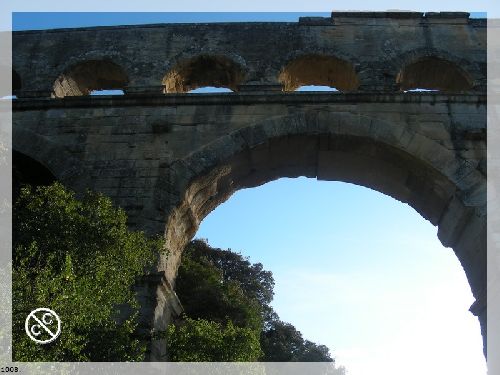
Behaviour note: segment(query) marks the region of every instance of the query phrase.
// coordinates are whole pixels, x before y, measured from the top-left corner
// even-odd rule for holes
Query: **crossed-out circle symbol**
[[[30,339],[39,344],[47,344],[57,339],[61,332],[61,322],[59,317],[53,310],[46,308],[37,308],[30,313],[26,319],[25,324],[25,330]],[[57,329],[53,329],[56,322],[57,324]],[[43,337],[47,339],[39,339]],[[38,313],[38,316],[35,314]]]

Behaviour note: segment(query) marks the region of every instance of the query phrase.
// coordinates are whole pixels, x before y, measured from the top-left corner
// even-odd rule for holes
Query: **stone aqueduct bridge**
[[[13,119],[13,150],[41,163],[61,182],[78,191],[90,188],[106,194],[128,211],[132,225],[152,233],[164,233],[169,256],[158,261],[158,276],[146,278],[138,288],[142,305],[142,328],[162,330],[179,307],[172,289],[182,249],[195,233],[202,219],[236,190],[256,186],[280,177],[306,176],[324,180],[339,180],[371,187],[410,205],[438,228],[440,242],[454,250],[465,271],[476,301],[470,310],[479,318],[484,339],[486,332],[486,21],[460,13],[334,13],[331,18],[302,18],[296,23],[247,23],[147,25],[13,32],[13,69],[15,95]],[[188,90],[203,86],[224,86],[236,92],[224,94],[185,94]],[[328,85],[337,87],[341,92],[291,92],[300,85]],[[150,359],[163,360],[166,353],[161,341],[152,342]],[[124,89],[123,96],[87,96],[90,91],[101,89]],[[440,89],[436,92],[402,92],[413,88]]]

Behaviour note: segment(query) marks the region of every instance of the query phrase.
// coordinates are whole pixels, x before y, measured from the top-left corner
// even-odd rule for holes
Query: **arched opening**
[[[348,119],[344,116],[340,122],[337,114],[316,113],[312,112],[303,117],[290,116],[271,120],[226,135],[189,156],[171,168],[161,181],[173,187],[173,181],[178,181],[177,190],[162,193],[157,197],[162,207],[168,207],[166,234],[166,246],[170,253],[160,266],[173,284],[183,248],[195,234],[202,220],[212,211],[238,190],[258,186],[283,177],[309,177],[327,181],[341,181],[371,188],[409,205],[434,225],[438,225],[438,237],[444,246],[453,248],[465,272],[476,302],[473,309],[481,324],[483,340],[486,336],[485,294],[486,286],[486,218],[484,212],[485,202],[479,198],[472,204],[466,201],[468,196],[480,197],[485,187],[485,177],[473,167],[467,174],[476,181],[467,188],[461,184],[466,164],[459,161],[454,152],[427,138],[407,134],[413,141],[407,143],[401,135],[406,132],[404,123],[373,122],[370,127],[363,127],[358,116]],[[415,147],[418,138],[419,146]]]
[[[237,63],[225,56],[219,55],[201,55],[180,62],[171,69],[164,77],[162,83],[165,87],[165,93],[184,93],[198,88],[207,87],[226,88],[233,91],[237,91],[245,76],[243,68]]]
[[[239,190],[231,198],[208,215],[201,224],[196,237],[206,238],[209,246],[226,249],[230,248],[264,265],[264,269],[271,271],[275,280],[273,306],[280,317],[296,326],[307,338],[325,345],[335,353],[335,363],[345,365],[349,374],[400,374],[410,372],[432,374],[486,374],[478,321],[467,309],[473,300],[466,277],[453,251],[442,246],[436,236],[436,228],[424,219],[410,207],[376,191],[347,183],[299,177],[292,179],[283,178],[255,188]],[[390,353],[395,360],[388,361],[380,352]],[[458,363],[456,357],[465,357]]]
[[[310,85],[331,87],[341,91],[355,91],[359,86],[359,80],[352,64],[344,60],[331,56],[312,54],[299,57],[293,60],[286,65],[281,72],[278,79],[283,85],[284,91],[294,91],[302,86],[310,86]]]
[[[122,90],[128,85],[128,78],[126,73],[120,66],[113,62],[108,60],[88,60],[71,66],[68,70],[59,76],[54,84],[53,90],[55,97],[60,98],[67,96],[77,96],[88,95],[94,92],[102,90]]]
[[[437,57],[425,57],[404,66],[399,73],[396,81],[399,85],[402,91],[435,91],[458,92],[470,90],[473,85],[472,80],[466,72],[460,67],[454,63]]]
[[[57,180],[50,170],[39,162],[28,156],[20,152],[14,150],[12,156],[12,163],[13,201],[16,201],[21,188],[25,185],[38,186],[49,185]]]

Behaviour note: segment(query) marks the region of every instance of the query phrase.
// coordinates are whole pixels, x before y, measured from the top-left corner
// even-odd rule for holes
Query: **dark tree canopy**
[[[326,362],[333,361],[330,355],[328,347],[316,344],[308,340],[304,340],[301,333],[291,324],[277,320],[271,323],[269,328],[262,332],[260,341],[262,349],[264,353],[262,360],[268,362]]]
[[[183,258],[176,282],[176,291],[181,300],[186,315],[194,319],[205,319],[219,323],[224,324],[230,321],[239,327],[247,327],[258,330],[263,325],[261,307],[258,300],[248,295],[236,279],[225,279],[223,270],[219,268],[207,257],[201,252],[207,249],[201,248],[195,251],[188,248]],[[200,246],[207,246],[201,242]],[[193,244],[197,246],[198,242]]]
[[[245,360],[254,360],[280,362],[284,361],[319,362],[333,362],[328,348],[303,339],[302,335],[293,325],[281,321],[270,305],[273,298],[274,279],[271,272],[263,269],[263,265],[259,263],[253,264],[239,253],[210,247],[206,241],[194,240],[185,249],[177,280],[176,290],[185,310],[186,318],[177,323],[180,328],[171,332],[177,343],[181,341],[188,347],[200,346],[200,359],[215,361],[222,356],[218,354],[207,352],[207,346],[199,345],[200,341],[204,342],[210,327],[212,336],[221,337],[222,333],[214,334],[214,324],[218,324],[220,332],[226,324],[242,329],[250,329],[258,339],[259,349],[255,350],[255,341],[246,338],[247,351],[253,353],[253,359],[247,356]],[[179,354],[171,338],[168,352],[174,352],[178,360],[191,360],[195,354]],[[197,319],[198,331],[203,333],[197,335],[193,328],[188,332],[186,327],[193,327],[193,319]],[[251,336],[250,332],[245,332]]]
[[[179,294],[184,296],[183,303],[187,314],[194,317],[203,317],[194,311],[201,309],[204,318],[210,317],[214,319],[221,315],[225,317],[228,306],[220,306],[220,302],[229,299],[215,297],[209,302],[213,305],[208,308],[208,299],[214,297],[214,293],[220,293],[222,287],[230,294],[237,300],[242,300],[243,304],[251,306],[255,309],[259,309],[264,323],[276,317],[270,305],[274,295],[274,280],[272,276],[272,272],[264,270],[261,263],[253,264],[239,253],[210,247],[204,240],[193,240],[186,248],[183,257],[183,262],[180,268],[177,283],[177,290]],[[213,310],[218,307],[225,309],[221,313],[212,315]],[[205,284],[200,284],[199,280],[206,280]],[[239,297],[233,295],[239,293]],[[197,271],[201,274],[196,275]],[[211,277],[206,273],[210,273]]]
[[[139,361],[144,359],[146,341],[136,335],[138,305],[132,288],[137,279],[152,265],[162,246],[160,239],[150,239],[142,233],[128,230],[125,211],[114,207],[109,199],[101,195],[88,192],[81,201],[76,199],[74,193],[56,183],[46,187],[38,187],[35,191],[29,187],[22,188],[13,211],[13,355],[14,361]],[[30,311],[40,307],[50,308],[60,316],[63,326],[62,334],[51,344],[39,345],[30,340],[24,330],[24,322]],[[117,310],[119,305],[128,305],[130,313],[123,315]]]

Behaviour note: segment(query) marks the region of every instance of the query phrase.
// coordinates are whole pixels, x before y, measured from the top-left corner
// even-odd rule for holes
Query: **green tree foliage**
[[[203,262],[205,266],[211,265],[221,274],[225,283],[229,283],[233,282],[237,284],[248,298],[256,301],[262,310],[263,318],[267,320],[275,318],[270,305],[274,295],[273,289],[275,284],[273,279],[272,272],[264,270],[261,263],[252,264],[249,259],[244,257],[240,254],[229,250],[223,250],[210,247],[205,241],[199,240],[193,240],[186,248],[189,259],[187,261]]]
[[[248,295],[236,278],[230,278],[213,261],[206,244],[200,241],[193,241],[185,251],[177,278],[177,292],[184,307],[185,317],[169,327],[167,341],[169,359],[173,361],[257,361],[262,355],[259,342],[261,329],[263,325],[262,310],[258,300],[253,295]]]
[[[264,355],[262,360],[268,362],[328,362],[333,361],[329,353],[328,347],[316,344],[308,340],[304,340],[301,333],[292,325],[288,323],[276,320],[271,323],[269,328],[262,332],[260,341]]]
[[[236,258],[231,263],[229,251],[214,250],[202,241],[193,241],[185,250],[177,278],[176,290],[181,299],[186,315],[194,319],[207,319],[219,323],[224,324],[230,321],[239,327],[249,328],[260,332],[263,322],[263,306],[268,306],[261,304],[256,294],[265,294],[256,286],[249,287],[250,292],[246,289],[252,282],[241,283],[240,280],[245,277],[245,271],[250,267],[240,260],[240,270],[232,274],[220,265],[230,265],[229,269],[233,271]],[[266,273],[266,277],[273,277]],[[238,254],[231,253],[241,258]],[[218,262],[213,260],[218,258]]]
[[[220,340],[221,347],[200,345],[200,342],[206,343],[206,336],[223,337],[223,328],[229,324],[236,329],[249,329],[248,333],[258,337],[260,355],[246,360],[276,361],[334,362],[327,347],[304,339],[299,331],[292,325],[281,321],[270,305],[273,297],[274,280],[271,272],[265,271],[261,263],[253,264],[240,254],[228,250],[214,249],[203,240],[194,240],[186,247],[176,282],[176,290],[185,310],[187,318],[170,327],[169,334],[172,338],[168,340],[168,352],[176,353],[171,360],[188,361],[197,356],[196,352],[189,353],[180,351],[176,346],[180,341],[187,349],[200,350],[199,356],[205,361],[219,361],[219,351],[227,351],[225,345],[233,345],[231,341]],[[243,342],[241,348],[248,344],[247,352],[256,354],[254,347],[249,345],[254,341],[248,340]],[[215,335],[214,330],[220,331]]]
[[[179,325],[175,326],[173,325],[169,326],[168,333],[169,356],[171,361],[208,362],[206,361],[219,362],[243,362],[256,361],[262,354],[260,347],[259,338],[255,331],[250,328],[243,328],[235,326],[230,320],[224,324],[219,323],[202,319],[195,320],[187,318]]]
[[[13,211],[13,356],[15,361],[135,361],[144,359],[145,343],[135,333],[137,325],[137,303],[132,287],[136,281],[155,260],[161,248],[161,240],[146,237],[142,232],[129,231],[126,224],[126,213],[121,209],[114,208],[110,200],[102,195],[88,192],[81,201],[76,199],[74,193],[57,183],[47,187],[38,187],[35,191],[28,186],[22,189]],[[55,311],[62,320],[62,331],[58,339],[48,345],[39,345],[30,340],[24,330],[24,323],[29,312],[38,307],[46,307]],[[119,313],[118,305],[129,306]],[[125,310],[130,312],[123,316]]]

